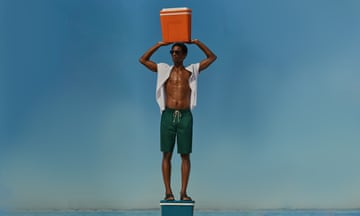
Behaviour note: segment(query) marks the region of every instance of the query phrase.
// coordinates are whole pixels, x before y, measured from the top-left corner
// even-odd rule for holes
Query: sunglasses
[[[175,50],[170,50],[170,54],[173,55],[175,53],[177,55],[181,54],[182,52],[183,51]]]

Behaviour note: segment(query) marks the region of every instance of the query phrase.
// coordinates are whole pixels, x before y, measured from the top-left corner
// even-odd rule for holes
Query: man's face
[[[174,63],[178,63],[182,62],[185,58],[186,57],[185,52],[184,54],[180,46],[174,46],[170,52],[170,53],[172,57],[172,59]]]

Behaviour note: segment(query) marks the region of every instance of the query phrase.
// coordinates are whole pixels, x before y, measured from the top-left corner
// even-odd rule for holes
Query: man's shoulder
[[[162,62],[158,63],[157,64],[157,65],[164,66],[171,66],[169,64]]]
[[[169,64],[165,63],[158,63],[157,66],[158,66],[158,70],[168,70],[171,66]]]
[[[186,68],[187,70],[193,73],[197,73],[199,71],[199,67],[200,63],[195,63],[188,65]]]
[[[166,74],[170,72],[172,67],[172,66],[166,63],[158,63],[157,66],[157,72],[160,74]]]

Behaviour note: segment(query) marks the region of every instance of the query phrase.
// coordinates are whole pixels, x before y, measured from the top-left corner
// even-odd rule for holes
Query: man
[[[152,71],[158,73],[156,92],[156,98],[162,112],[161,119],[161,129],[160,133],[161,151],[163,152],[162,167],[162,171],[165,188],[165,200],[175,200],[170,184],[171,176],[171,160],[176,138],[178,152],[181,156],[181,182],[180,200],[193,200],[187,194],[187,188],[190,172],[190,154],[192,150],[192,129],[193,121],[191,111],[196,105],[197,78],[199,73],[205,69],[217,59],[216,55],[203,43],[196,39],[190,41],[189,44],[195,44],[205,53],[206,58],[199,63],[190,65],[184,68],[183,62],[187,55],[187,48],[185,44],[181,43],[177,43],[173,44],[170,53],[172,57],[173,66],[163,63],[157,64],[149,59],[159,48],[171,44],[164,42],[159,42],[146,51],[139,60],[142,64]]]

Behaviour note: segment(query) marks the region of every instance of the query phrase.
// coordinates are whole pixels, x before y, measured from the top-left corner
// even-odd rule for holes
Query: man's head
[[[172,51],[177,45],[177,47],[181,47],[180,48],[183,53],[183,54],[187,55],[187,50],[188,52],[187,46],[183,43],[174,43],[172,46]]]
[[[182,63],[185,58],[186,58],[188,49],[187,50],[187,46],[183,43],[174,43],[171,48],[170,53],[175,64],[178,63]]]

